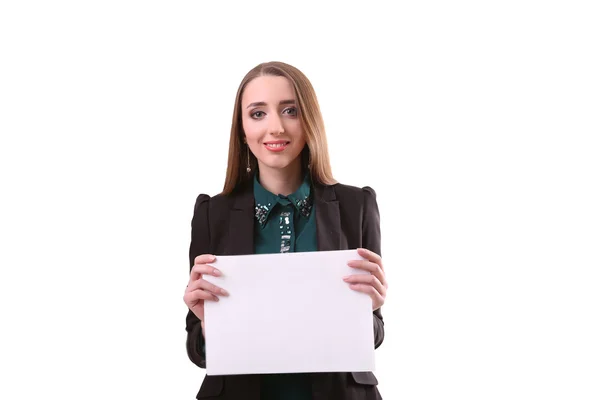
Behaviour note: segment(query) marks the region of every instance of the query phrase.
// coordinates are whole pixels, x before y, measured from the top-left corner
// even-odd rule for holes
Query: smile
[[[287,141],[278,141],[276,142],[272,142],[264,143],[265,146],[268,150],[276,152],[282,151],[291,143]]]

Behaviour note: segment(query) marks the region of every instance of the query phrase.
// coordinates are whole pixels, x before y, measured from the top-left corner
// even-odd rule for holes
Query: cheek
[[[297,142],[303,142],[304,140],[304,135],[303,130],[301,124],[299,120],[294,120],[289,122],[285,128],[285,129],[289,136],[293,138]]]
[[[298,134],[298,137],[296,141],[298,143],[299,147],[303,148],[306,143],[306,139],[304,134],[301,129]]]
[[[243,119],[242,122],[243,131],[244,131],[247,141],[250,142],[255,141],[259,136],[260,138],[260,133],[257,126],[250,121]]]

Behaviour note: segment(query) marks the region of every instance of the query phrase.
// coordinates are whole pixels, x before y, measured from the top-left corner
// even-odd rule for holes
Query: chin
[[[271,159],[270,161],[264,162],[263,163],[265,167],[273,169],[285,169],[293,165],[294,164],[293,160],[278,160],[274,162]]]

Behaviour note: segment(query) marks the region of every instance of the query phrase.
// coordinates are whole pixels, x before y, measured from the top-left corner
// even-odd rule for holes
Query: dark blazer
[[[364,247],[380,255],[380,224],[375,192],[370,187],[360,188],[339,184],[330,186],[314,185],[314,204],[316,208],[317,242],[319,251],[352,249]],[[189,253],[190,269],[193,265],[195,257],[202,254],[227,255],[254,254],[254,200],[252,184],[247,184],[228,196],[218,195],[211,198],[201,193],[196,201],[192,223],[191,243]],[[314,400],[369,400],[381,399],[377,387],[378,381],[372,372],[340,372],[336,373],[309,373],[312,384]],[[210,376],[206,375],[197,395],[197,399],[260,400],[260,375],[242,375]],[[187,353],[191,361],[201,368],[207,367],[202,353],[203,339],[199,319],[189,310],[186,321],[187,339]],[[379,347],[384,340],[384,327],[381,310],[373,311],[374,347]]]

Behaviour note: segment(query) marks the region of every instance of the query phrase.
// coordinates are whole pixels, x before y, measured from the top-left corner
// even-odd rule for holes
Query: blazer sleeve
[[[196,256],[210,253],[210,234],[208,216],[209,203],[210,197],[204,194],[200,194],[197,198],[195,205],[191,226],[191,241],[189,249],[189,259],[190,271],[194,264],[194,260]],[[195,364],[201,368],[206,368],[206,361],[204,349],[204,340],[200,321],[192,311],[188,309],[186,320],[186,329],[187,333],[186,346],[188,357]]]
[[[363,247],[376,253],[381,256],[381,243],[380,216],[376,198],[376,192],[369,186],[363,188],[364,199],[363,208],[362,235],[362,239]],[[381,309],[381,307],[373,312],[373,323],[375,348],[378,348],[382,343],[384,339],[384,324]]]

